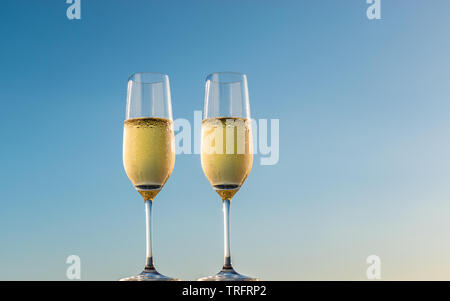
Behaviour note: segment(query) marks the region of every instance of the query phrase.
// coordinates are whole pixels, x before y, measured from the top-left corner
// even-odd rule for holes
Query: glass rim
[[[229,84],[243,82],[241,81],[246,80],[246,75],[245,73],[229,71],[222,71],[220,72],[214,72],[207,75],[206,79],[207,81],[209,80],[216,83],[223,84]],[[217,76],[223,75],[227,75],[230,76],[239,77],[239,79],[225,80],[216,79],[212,78],[216,75]]]
[[[151,84],[164,83],[166,79],[167,81],[168,79],[168,75],[164,73],[158,72],[134,72],[128,77],[128,81],[130,81],[134,82],[138,84]],[[144,80],[144,81],[136,79],[136,75],[144,75],[159,76],[159,79],[149,80]]]

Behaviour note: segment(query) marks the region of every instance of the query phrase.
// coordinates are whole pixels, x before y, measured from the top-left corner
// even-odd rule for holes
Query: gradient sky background
[[[174,118],[193,119],[193,110],[202,110],[205,76],[213,71],[239,71],[248,75],[252,118],[280,118],[280,161],[275,166],[260,166],[256,157],[252,172],[233,202],[231,216],[233,261],[237,271],[267,280],[366,280],[366,256],[375,254],[381,257],[383,280],[450,279],[450,10],[449,0],[424,1],[382,0],[382,20],[369,21],[366,17],[366,0],[273,1],[255,0],[126,1],[82,0],[82,20],[67,20],[65,0],[25,1],[3,0],[0,11],[1,182],[0,187],[0,280],[66,280],[66,257],[74,253],[82,258],[82,280],[115,280],[142,271],[145,251],[144,204],[126,176],[122,163],[122,137],[127,77],[135,71],[165,72],[170,75]],[[221,202],[202,173],[199,155],[178,155],[171,178],[156,199],[154,209],[154,249],[158,271],[187,280],[216,273],[223,262]]]

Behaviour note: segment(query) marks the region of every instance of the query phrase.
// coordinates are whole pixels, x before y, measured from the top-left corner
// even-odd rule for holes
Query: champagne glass
[[[162,275],[155,270],[153,258],[151,235],[151,213],[154,198],[160,191],[170,176],[174,166],[175,157],[174,144],[174,137],[169,80],[168,75],[157,73],[136,73],[131,75],[128,81],[127,95],[126,118],[124,125],[123,148],[123,161],[126,174],[136,189],[143,198],[145,203],[146,231],[146,264],[144,270],[136,276],[120,279],[124,281],[151,281],[156,280],[161,281],[179,280]]]
[[[216,275],[197,279],[201,281],[254,281],[259,279],[238,274],[233,268],[231,260],[229,216],[231,200],[243,184],[251,170],[253,159],[253,148],[249,101],[246,75],[232,72],[221,72],[208,75],[206,81],[204,111],[204,120],[202,121],[201,160],[203,171],[212,186],[222,199],[224,219],[224,264],[222,270]]]

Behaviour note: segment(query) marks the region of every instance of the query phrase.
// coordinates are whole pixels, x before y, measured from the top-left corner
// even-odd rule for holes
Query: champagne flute
[[[206,81],[204,111],[204,120],[202,121],[201,160],[203,171],[210,183],[222,199],[224,219],[224,264],[222,270],[216,275],[197,279],[201,281],[254,281],[259,279],[238,274],[233,268],[231,261],[230,236],[229,216],[231,200],[243,184],[251,170],[253,159],[253,148],[249,101],[246,75],[232,72],[221,72],[208,75]]]
[[[123,281],[151,281],[156,280],[161,281],[179,280],[162,275],[155,270],[153,258],[151,235],[151,213],[154,198],[160,191],[172,173],[175,160],[174,137],[169,80],[168,75],[157,73],[135,73],[128,79],[126,117],[124,124],[123,149],[123,161],[126,174],[136,189],[144,199],[145,205],[146,229],[146,264],[143,272],[133,277],[121,279]]]

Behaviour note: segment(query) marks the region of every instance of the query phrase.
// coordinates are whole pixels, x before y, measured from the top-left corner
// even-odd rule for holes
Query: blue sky
[[[450,26],[448,1],[403,1],[382,0],[382,20],[367,20],[364,0],[342,1],[258,1],[250,0],[130,1],[82,0],[82,20],[67,20],[65,1],[3,1],[0,12],[0,57],[1,141],[0,280],[66,280],[66,257],[72,254],[81,256],[83,280],[114,280],[140,272],[144,263],[144,204],[127,178],[122,165],[122,137],[127,77],[135,71],[165,72],[171,79],[173,117],[193,120],[193,110],[202,110],[205,75],[217,71],[234,71],[247,73],[253,118],[278,118],[280,122],[280,160],[275,166],[255,166],[231,207],[232,255],[237,271],[266,280],[366,280],[366,257],[374,253],[382,259],[382,279],[449,279],[450,254],[450,159],[450,85]],[[221,202],[203,175],[199,155],[178,155],[173,173],[154,205],[154,251],[159,272],[188,280],[218,272],[223,260]]]

